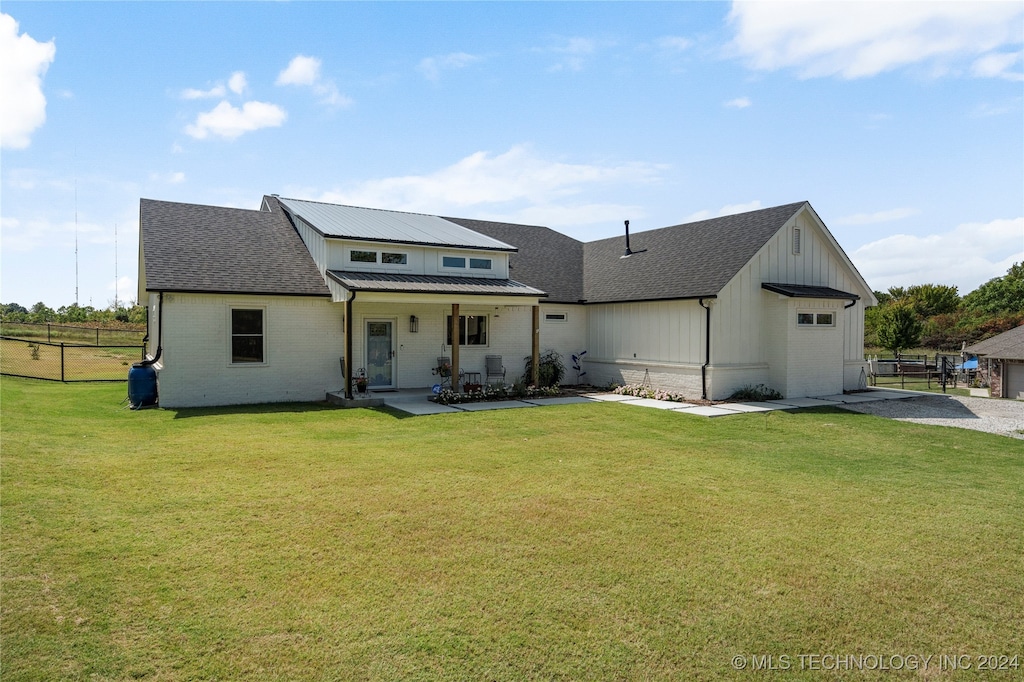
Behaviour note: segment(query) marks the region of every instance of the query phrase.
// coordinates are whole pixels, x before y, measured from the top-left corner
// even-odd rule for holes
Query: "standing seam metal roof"
[[[371,209],[286,198],[277,198],[288,212],[302,219],[326,236],[362,240],[516,252],[515,247],[437,216],[376,209]]]

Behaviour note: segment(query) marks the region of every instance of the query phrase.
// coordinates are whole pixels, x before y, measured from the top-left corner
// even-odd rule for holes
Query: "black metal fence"
[[[0,374],[4,375],[67,382],[90,381],[127,381],[130,365],[145,359],[145,345],[140,343],[127,345],[103,345],[59,342],[55,343],[40,340],[0,336]]]
[[[959,355],[949,355],[937,354],[932,357],[925,355],[902,355],[898,357],[881,357],[875,356],[867,358],[869,365],[869,380],[871,385],[877,387],[908,388],[914,390],[940,388],[944,391],[948,388],[957,388],[958,384],[967,385],[973,373],[963,369]]]

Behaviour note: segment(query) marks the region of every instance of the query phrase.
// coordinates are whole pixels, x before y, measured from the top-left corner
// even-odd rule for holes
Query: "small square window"
[[[814,313],[798,313],[797,317],[797,321],[798,325],[815,325]]]
[[[466,268],[466,260],[464,257],[444,256],[443,255],[442,262],[443,267],[450,268]]]
[[[401,253],[390,253],[386,251],[380,254],[380,262],[386,265],[406,265],[409,261],[408,255]]]
[[[816,324],[820,326],[832,326],[834,323],[834,318],[832,313],[820,313],[816,315]]]
[[[354,250],[350,252],[350,262],[371,263],[377,263],[377,251]]]

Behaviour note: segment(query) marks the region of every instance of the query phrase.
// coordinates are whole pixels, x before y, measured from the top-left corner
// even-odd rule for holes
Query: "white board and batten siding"
[[[815,216],[805,209],[793,217],[724,287],[713,305],[712,322],[713,398],[722,399],[744,385],[770,382],[787,397],[829,394],[857,388],[863,366],[863,317],[865,304],[872,296],[835,246]],[[849,300],[788,298],[765,290],[760,285],[767,282],[829,287],[859,295],[860,299],[848,309]],[[835,325],[828,328],[798,328],[797,313],[801,311],[834,313]],[[794,228],[800,229],[799,252],[794,248]]]
[[[159,402],[165,408],[255,403],[323,400],[327,392],[343,387],[339,360],[343,352],[342,308],[326,298],[280,296],[247,296],[165,293],[163,300],[163,356],[157,365]],[[264,363],[231,363],[231,312],[233,308],[264,310]],[[158,319],[157,297],[152,295],[150,323]],[[150,326],[151,354],[160,330]]]
[[[704,310],[696,300],[672,300],[651,302],[598,304],[587,306],[588,351],[587,360],[588,380],[595,385],[641,383],[647,376],[654,387],[696,397],[701,396],[701,368],[704,350]]]

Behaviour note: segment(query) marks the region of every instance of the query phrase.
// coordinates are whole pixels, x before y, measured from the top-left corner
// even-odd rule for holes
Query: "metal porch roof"
[[[546,297],[546,293],[540,290],[509,279],[477,278],[467,277],[374,273],[328,270],[328,276],[349,290],[403,293],[490,295]]]
[[[840,299],[859,300],[860,296],[856,294],[842,291],[830,287],[801,285],[778,283],[762,283],[762,288],[788,297],[801,298]]]
[[[515,247],[437,216],[376,209],[363,208],[287,198],[277,198],[289,213],[302,219],[326,236],[360,240],[516,252]]]

